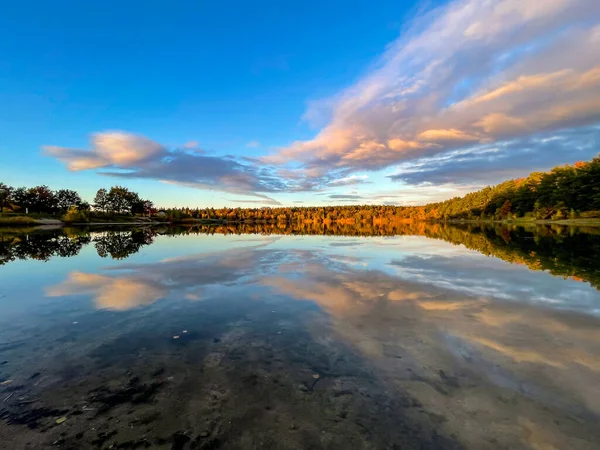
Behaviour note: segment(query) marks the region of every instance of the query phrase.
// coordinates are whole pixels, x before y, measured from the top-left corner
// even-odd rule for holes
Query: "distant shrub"
[[[89,218],[85,211],[80,211],[76,206],[72,206],[63,217],[62,220],[65,222],[70,223],[89,222]]]
[[[555,211],[551,218],[554,220],[562,220],[568,218],[569,214],[569,211],[565,205],[564,202],[560,202],[555,205],[554,210]]]
[[[583,219],[598,218],[600,218],[600,211],[582,211],[584,212],[580,212],[579,217]]]

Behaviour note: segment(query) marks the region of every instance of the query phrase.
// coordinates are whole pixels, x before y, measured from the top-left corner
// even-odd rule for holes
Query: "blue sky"
[[[13,186],[47,184],[54,188],[74,188],[90,199],[98,188],[122,183],[161,205],[240,206],[352,203],[416,204],[451,197],[503,179],[597,155],[600,117],[600,58],[598,54],[600,6],[593,0],[550,0],[542,6],[535,0],[470,0],[422,3],[387,1],[375,2],[175,2],[13,2],[4,6],[0,21],[0,139],[0,180]],[[561,51],[577,43],[578,53]]]

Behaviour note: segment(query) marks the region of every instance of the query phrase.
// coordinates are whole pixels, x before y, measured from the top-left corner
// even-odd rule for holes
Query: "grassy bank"
[[[52,225],[58,226],[67,225],[81,226],[90,225],[142,225],[163,224],[167,223],[172,224],[191,225],[195,224],[202,225],[241,224],[268,224],[279,223],[286,224],[291,223],[268,220],[257,220],[247,219],[233,220],[211,219],[198,219],[188,218],[176,220],[166,218],[133,216],[129,215],[92,214],[85,216],[85,221],[80,217],[73,220],[60,220],[56,217],[47,217],[40,215],[21,216],[17,215],[0,215],[0,225],[9,227],[14,226],[29,226]],[[446,221],[446,223],[461,224],[497,224],[531,226],[536,225],[555,225],[600,227],[600,218],[585,218],[550,220],[537,220],[530,218],[520,218],[518,219],[494,220],[480,220],[459,219]],[[407,223],[420,222],[419,220],[401,221]],[[336,221],[326,221],[322,223],[339,223]],[[376,221],[376,224],[383,224],[387,221]],[[348,223],[349,226],[355,223]]]
[[[579,226],[600,226],[600,218],[583,218],[571,219],[549,220],[524,219],[488,220],[468,220],[464,219],[458,220],[450,220],[446,223],[465,224],[471,223],[474,224],[495,224],[528,225],[556,225]]]
[[[0,216],[0,225],[9,226],[28,226],[40,224],[38,220],[32,217],[24,216]]]

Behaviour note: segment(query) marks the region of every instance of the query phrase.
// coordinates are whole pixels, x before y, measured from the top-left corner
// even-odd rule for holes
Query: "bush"
[[[68,223],[74,223],[89,222],[89,217],[84,211],[80,211],[76,206],[72,206],[63,217],[62,220]]]
[[[583,219],[583,218],[587,219],[594,218],[600,218],[600,211],[584,211],[579,214],[579,217]]]
[[[565,202],[559,202],[554,208],[554,214],[552,215],[552,219],[556,220],[560,220],[565,219],[569,216],[569,212],[567,208],[564,203]]]

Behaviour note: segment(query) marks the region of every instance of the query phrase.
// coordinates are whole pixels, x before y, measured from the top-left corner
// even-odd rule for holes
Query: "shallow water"
[[[10,449],[40,448],[277,449],[594,449],[600,441],[600,234],[593,229],[456,227],[417,224],[363,229],[348,227],[311,229],[265,226],[120,229],[2,230],[0,238],[0,447]]]

